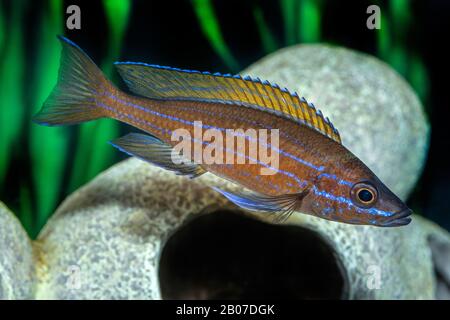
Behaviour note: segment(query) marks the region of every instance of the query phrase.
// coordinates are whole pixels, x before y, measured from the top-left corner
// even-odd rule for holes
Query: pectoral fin
[[[196,177],[206,172],[201,166],[185,159],[180,155],[172,152],[172,147],[155,137],[149,135],[136,133],[131,133],[110,142],[113,146],[126,153],[168,170],[176,172],[179,175],[186,175],[192,178]]]
[[[292,213],[300,207],[301,202],[308,192],[307,190],[303,192],[295,194],[291,194],[276,196],[268,196],[252,192],[236,193],[225,191],[214,186],[213,189],[225,196],[229,200],[241,208],[252,211],[264,211],[269,212],[275,216],[275,222],[282,222],[289,218]]]

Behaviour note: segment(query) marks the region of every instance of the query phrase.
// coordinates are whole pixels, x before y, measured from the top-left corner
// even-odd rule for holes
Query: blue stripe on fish
[[[112,94],[107,93],[106,95],[114,100],[126,105],[137,108],[142,111],[175,121],[194,126],[197,125],[193,122],[168,115],[157,112],[153,110],[148,109],[142,106],[133,104],[123,100],[117,97]],[[317,166],[300,158],[282,150],[277,148],[273,147],[274,150],[294,160],[318,171],[321,172],[324,170],[324,166]],[[341,184],[350,186],[354,184],[343,179],[338,178],[334,175],[323,173],[323,177],[324,176],[334,179],[340,184]],[[223,132],[227,129],[218,127],[206,125],[202,125],[201,127],[218,130]],[[255,141],[246,135],[237,135],[242,136],[249,141]],[[269,144],[264,144],[268,147],[272,148],[272,146],[269,142]]]
[[[354,208],[359,212],[367,212],[374,215],[386,216],[387,217],[392,216],[394,213],[377,209],[376,208],[364,209],[365,211],[353,204],[352,200],[342,196],[337,196],[322,190],[317,189],[317,187],[313,186],[312,191],[317,195],[325,198],[330,199]],[[149,112],[158,116],[186,124],[190,125],[194,125],[193,122],[182,119],[157,112],[153,110],[150,110],[142,106],[127,102],[117,97],[112,94],[107,94],[111,98],[123,104],[131,107],[136,108],[145,112]],[[292,178],[303,188],[306,186],[307,182],[302,180],[297,176],[290,172],[274,168],[270,166],[248,156],[226,148],[223,149],[228,152],[232,152],[237,155],[242,156],[248,160],[254,161],[259,164],[269,169],[274,170]],[[199,142],[204,144],[206,143],[202,141],[198,141],[194,137],[193,141]],[[218,128],[218,127],[211,126],[209,127],[219,130],[224,128]],[[134,120],[143,122],[139,119],[138,119],[133,116],[131,116]],[[152,127],[155,127],[147,121],[143,121]],[[167,133],[171,134],[171,130],[165,129]],[[118,112],[112,109],[109,111]],[[163,130],[160,127],[159,130]],[[331,177],[334,175],[328,175]]]
[[[290,172],[278,169],[277,169],[259,161],[259,160],[253,158],[241,153],[235,151],[228,148],[223,149],[228,152],[232,152],[238,156],[242,156],[246,159],[254,162],[274,171],[279,172],[285,175],[290,177],[296,181],[301,188],[303,188],[307,185],[307,181],[302,180],[294,174]],[[158,127],[145,120],[137,118],[132,115],[124,114],[114,110],[114,109],[101,102],[98,102],[98,105],[105,108],[110,111],[120,115],[120,117],[127,117],[133,120],[147,125],[151,127],[164,133],[171,134],[172,132],[171,130]],[[205,145],[208,143],[194,138],[190,139],[195,142],[199,142]]]
[[[156,111],[145,108],[145,107],[128,102],[117,97],[110,93],[104,93],[109,97],[123,104],[123,105],[127,105],[138,109],[151,114],[164,118],[182,123],[199,127],[194,122],[183,119],[165,114],[160,113]],[[271,146],[271,144],[266,144],[266,145],[279,153],[291,158],[318,171],[324,171],[324,166],[318,167],[311,163],[293,155],[280,149]],[[200,127],[211,129],[215,129],[223,132],[228,129],[209,125],[203,125]],[[245,137],[247,135],[239,135]]]

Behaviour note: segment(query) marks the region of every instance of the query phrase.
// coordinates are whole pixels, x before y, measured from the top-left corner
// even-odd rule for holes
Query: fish
[[[203,72],[136,62],[115,62],[115,67],[129,90],[121,90],[109,80],[89,57],[77,44],[62,36],[58,36],[62,46],[61,60],[57,83],[40,110],[33,118],[34,122],[48,126],[72,125],[102,118],[111,118],[135,127],[141,132],[131,133],[110,142],[114,147],[128,154],[181,175],[193,178],[209,172],[243,187],[243,191],[230,191],[216,187],[212,188],[244,210],[264,212],[274,216],[275,221],[283,222],[295,212],[306,214],[332,221],[356,225],[366,225],[382,227],[394,227],[408,225],[411,221],[412,210],[400,199],[356,156],[342,144],[339,132],[322,112],[297,94],[270,82],[248,76]],[[246,156],[252,137],[244,135],[244,142],[248,142],[248,146],[232,148],[223,145],[223,149],[234,157],[244,156],[244,163],[198,162],[197,154],[210,148],[213,139],[207,142],[192,138],[194,154],[177,154],[174,150],[180,142],[173,139],[173,133],[181,131],[195,137],[196,131],[204,128],[213,129],[222,133],[235,129],[235,133],[242,129],[275,130],[279,134],[264,141],[272,156],[277,156],[278,166],[273,166],[254,157]],[[255,139],[264,145],[259,134]],[[268,169],[269,173],[261,174],[263,169]]]

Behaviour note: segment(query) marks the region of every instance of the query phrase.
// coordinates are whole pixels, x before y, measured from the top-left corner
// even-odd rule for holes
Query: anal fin
[[[300,193],[275,196],[269,196],[260,194],[253,192],[245,192],[236,193],[225,191],[216,187],[213,187],[214,190],[222,194],[229,200],[241,208],[252,211],[264,211],[273,214],[275,217],[274,222],[281,223],[288,219],[292,213],[300,207],[301,202],[308,192],[308,190]]]
[[[185,159],[180,155],[172,152],[172,146],[151,135],[135,133],[131,133],[110,142],[111,144],[120,150],[132,156],[139,158],[155,165],[174,172],[179,175],[186,175],[192,178],[196,177],[206,172],[201,166],[197,164]]]

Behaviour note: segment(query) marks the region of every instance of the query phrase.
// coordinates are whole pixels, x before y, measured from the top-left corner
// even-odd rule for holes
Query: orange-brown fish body
[[[340,145],[305,126],[300,126],[292,121],[274,116],[261,111],[239,106],[227,109],[223,118],[216,117],[220,112],[224,113],[224,106],[218,103],[212,103],[181,101],[163,101],[131,96],[116,90],[115,99],[105,97],[105,104],[111,107],[108,116],[127,123],[151,134],[172,145],[176,145],[178,141],[172,141],[172,132],[181,129],[188,130],[194,137],[194,121],[200,121],[205,128],[213,127],[231,129],[255,129],[280,128],[280,144],[285,152],[300,156],[307,162],[314,164],[327,162],[332,165],[333,163],[327,160],[328,148],[342,149]],[[230,166],[222,164],[201,164],[206,170],[236,182],[252,190],[273,196],[298,192],[298,183],[294,178],[282,174],[266,175],[260,175],[263,164],[253,164],[247,163]],[[318,175],[316,170],[275,151],[271,150],[279,155],[280,171],[295,172],[308,184],[312,183]],[[314,147],[315,141],[324,140],[320,148]],[[303,141],[301,146],[296,142]],[[182,122],[172,119],[182,119]],[[203,151],[206,145],[202,145]],[[154,115],[156,113],[164,116]]]
[[[365,224],[383,226],[395,226],[409,223],[410,210],[355,156],[340,143],[339,135],[330,122],[305,101],[276,86],[250,79],[188,72],[183,70],[158,67],[132,63],[123,63],[117,67],[132,91],[141,96],[129,95],[116,88],[100,74],[98,69],[81,50],[67,39],[63,39],[63,57],[73,63],[83,65],[89,87],[84,89],[76,99],[72,91],[63,98],[52,95],[37,118],[38,123],[53,125],[76,123],[102,117],[110,117],[134,126],[156,137],[168,146],[175,147],[179,141],[172,138],[175,131],[183,130],[193,137],[198,137],[199,129],[202,139],[204,130],[212,129],[224,134],[229,130],[254,130],[258,133],[257,137],[244,135],[247,144],[241,151],[223,144],[222,153],[232,152],[233,158],[243,154],[250,160],[245,163],[201,163],[183,172],[198,174],[205,170],[240,184],[254,193],[246,195],[234,194],[219,190],[229,199],[244,208],[254,210],[291,212],[296,210],[330,220],[356,224]],[[152,162],[153,155],[145,150],[156,150],[160,155],[165,147],[161,144],[154,148],[154,143],[141,135],[118,141],[114,144],[124,151]],[[252,139],[258,143],[258,147],[267,147],[272,157],[278,159],[276,168],[249,156]],[[260,139],[259,130],[269,130],[278,129],[277,142]],[[192,148],[205,152],[210,141],[194,139]],[[177,171],[175,167],[160,156],[155,163]],[[63,109],[63,104],[73,104],[72,110]],[[76,90],[64,87],[54,91],[59,94],[63,90]],[[274,171],[270,174],[260,174],[267,168]],[[71,72],[63,69],[61,78],[71,78],[63,72]],[[189,158],[195,162],[197,158],[194,151]]]

